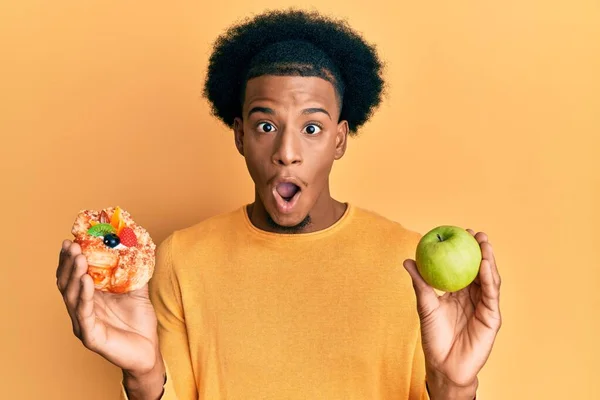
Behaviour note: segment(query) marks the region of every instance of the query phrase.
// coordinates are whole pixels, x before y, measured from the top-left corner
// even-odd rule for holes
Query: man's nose
[[[298,134],[289,129],[286,128],[279,132],[276,141],[275,150],[272,158],[274,164],[286,166],[302,163],[301,146],[300,138]]]

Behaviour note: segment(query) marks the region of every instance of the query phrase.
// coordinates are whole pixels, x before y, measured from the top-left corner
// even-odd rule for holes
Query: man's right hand
[[[66,239],[62,245],[56,276],[58,289],[61,293],[71,319],[74,333],[81,341],[85,347],[100,355],[123,370],[124,374],[134,380],[152,376],[159,380],[161,389],[164,367],[158,344],[156,315],[149,298],[147,284],[141,289],[122,294],[116,294],[95,289],[92,277],[87,273],[88,265],[79,245]]]

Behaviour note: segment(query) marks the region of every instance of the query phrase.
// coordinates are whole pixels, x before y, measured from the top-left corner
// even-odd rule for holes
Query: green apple
[[[434,228],[423,236],[417,245],[415,261],[420,274],[429,285],[444,292],[455,292],[468,286],[477,276],[482,258],[481,250],[478,241],[467,231],[459,227],[445,225]]]

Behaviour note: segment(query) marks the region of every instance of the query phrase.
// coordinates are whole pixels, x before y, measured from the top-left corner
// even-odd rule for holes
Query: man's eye
[[[305,129],[306,133],[313,135],[318,133],[321,131],[321,127],[317,125],[313,124],[309,124],[311,125],[307,125]]]
[[[258,124],[258,128],[259,132],[263,132],[267,133],[275,131],[275,128],[272,124],[267,122],[263,122],[263,123]]]

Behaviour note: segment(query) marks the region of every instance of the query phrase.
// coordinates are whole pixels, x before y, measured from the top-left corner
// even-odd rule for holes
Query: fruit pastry
[[[72,227],[72,233],[75,237],[74,242],[80,245],[83,253],[86,257],[88,265],[88,273],[94,280],[95,289],[116,293],[124,293],[141,288],[150,280],[154,271],[156,247],[147,231],[133,221],[129,213],[119,207],[111,207],[100,211],[88,210],[80,211]]]

